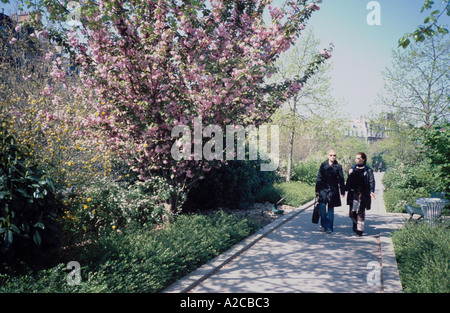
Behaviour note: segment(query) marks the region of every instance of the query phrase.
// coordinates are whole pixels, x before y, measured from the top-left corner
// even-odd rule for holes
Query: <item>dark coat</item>
[[[319,193],[319,203],[328,203],[328,207],[336,207],[341,206],[341,199],[340,195],[345,195],[345,182],[343,174],[342,166],[336,161],[330,166],[328,160],[321,164],[317,177],[315,191]]]
[[[367,210],[371,210],[371,200],[370,193],[375,193],[375,181],[373,171],[370,167],[366,166],[363,171],[363,176],[361,190],[362,195],[361,202],[361,206]],[[353,186],[355,178],[355,171],[349,175],[347,179],[346,186],[348,192],[347,197],[347,204],[351,206],[353,204],[354,190]],[[356,166],[355,164],[352,168],[354,170]]]

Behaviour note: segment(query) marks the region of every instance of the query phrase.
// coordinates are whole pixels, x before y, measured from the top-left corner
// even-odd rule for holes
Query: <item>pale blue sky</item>
[[[372,10],[367,10],[367,5],[371,0],[323,0],[320,11],[314,12],[306,27],[312,27],[316,37],[321,40],[323,47],[327,47],[330,42],[334,43],[335,47],[332,59],[334,64],[331,76],[334,97],[338,100],[342,99],[345,105],[342,109],[346,114],[355,117],[369,113],[377,97],[377,93],[382,92],[383,86],[381,71],[391,64],[392,49],[397,49],[398,41],[405,33],[414,31],[432,11],[428,10],[421,14],[420,13],[424,0],[379,0],[380,8],[381,25],[368,25],[367,16]],[[443,14],[439,24],[450,24],[448,17]],[[436,8],[440,7],[441,0],[436,0]],[[275,0],[274,4],[281,4],[283,0]],[[380,108],[373,106],[374,112],[379,112]]]

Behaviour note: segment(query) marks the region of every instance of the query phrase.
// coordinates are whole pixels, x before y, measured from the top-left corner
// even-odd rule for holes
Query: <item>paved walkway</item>
[[[392,230],[401,227],[407,218],[403,214],[386,214],[382,195],[381,174],[375,173],[377,182],[376,199],[372,204],[372,210],[366,212],[365,234],[361,237],[353,236],[347,205],[335,209],[334,232],[330,234],[321,232],[319,225],[311,223],[312,206],[311,202],[284,216],[191,274],[169,287],[162,292],[227,293],[267,292],[276,293],[321,292],[360,292],[365,293],[388,292],[402,292],[392,242],[389,235]]]

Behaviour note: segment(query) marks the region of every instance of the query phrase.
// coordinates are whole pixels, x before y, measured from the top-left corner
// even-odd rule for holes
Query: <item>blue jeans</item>
[[[334,213],[334,207],[328,207],[328,212],[326,203],[320,203],[319,206],[321,221],[321,225],[324,229],[324,231],[333,231]]]

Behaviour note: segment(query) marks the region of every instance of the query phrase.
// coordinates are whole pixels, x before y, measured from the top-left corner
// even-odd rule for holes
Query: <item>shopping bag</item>
[[[317,203],[317,198],[316,198],[314,203],[314,207],[312,217],[312,223],[317,224],[318,224],[320,216],[319,205],[319,203]]]

